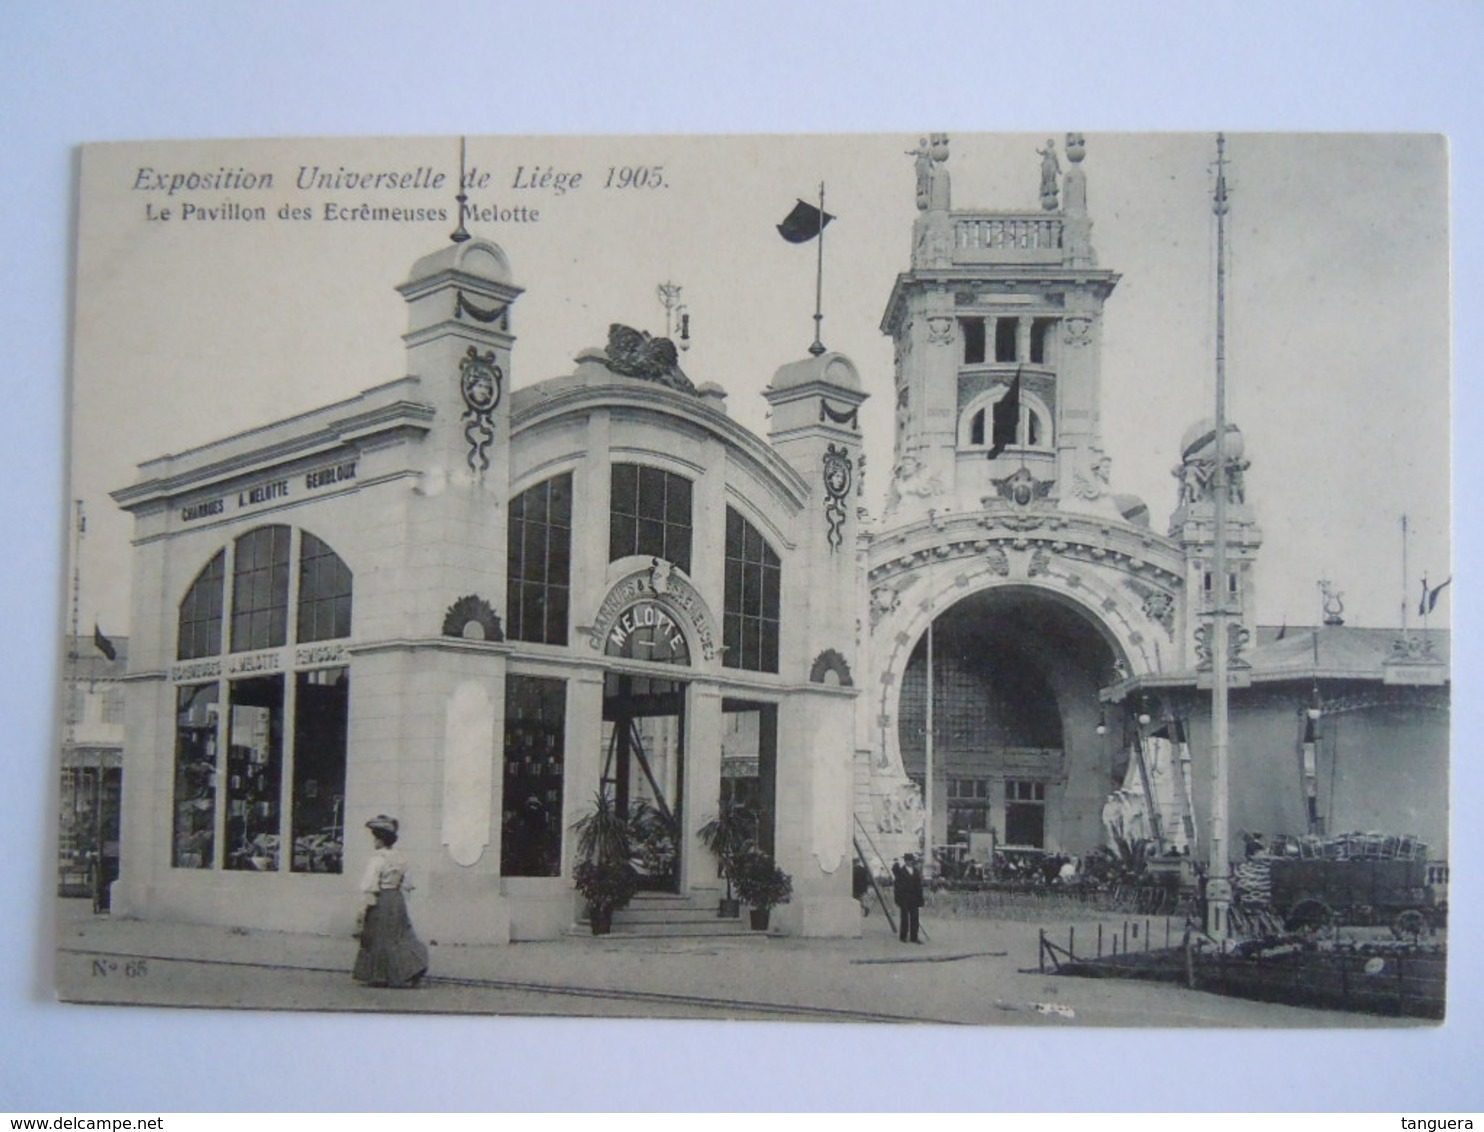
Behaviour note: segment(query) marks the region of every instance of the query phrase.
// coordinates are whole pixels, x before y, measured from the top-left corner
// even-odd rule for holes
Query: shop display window
[[[280,808],[283,738],[283,676],[277,675],[238,681],[230,683],[226,797],[226,868],[241,870],[274,871],[279,867],[280,831]]]
[[[729,506],[726,517],[726,547],[723,632],[725,649],[723,656],[723,666],[756,671],[777,672],[779,667],[779,634],[781,583],[781,560],[755,527]]]
[[[689,574],[691,567],[692,533],[692,483],[682,476],[649,466],[614,463],[612,467],[610,510],[610,561],[633,555],[662,558]]]
[[[215,555],[192,584],[180,606],[178,633],[177,659],[184,660],[216,655],[221,652],[223,603],[225,572],[225,549]]]
[[[214,835],[216,814],[218,707],[219,688],[215,683],[177,688],[177,713],[172,864],[180,868],[211,868],[214,862]]]
[[[292,872],[340,873],[342,869],[344,813],[349,703],[349,669],[340,667],[296,674],[292,807]]]
[[[247,872],[341,873],[348,754],[349,672],[336,648],[286,651],[261,658],[246,658],[236,671],[223,659],[220,669],[241,678],[178,687],[172,866],[180,868],[219,868]],[[223,656],[222,622],[231,623],[231,653],[282,646],[345,638],[350,634],[353,579],[349,566],[322,539],[282,524],[249,531],[218,552],[196,578],[180,607],[179,659],[199,659]]]
[[[566,685],[563,680],[511,674],[506,679],[501,873],[505,876],[553,877],[561,874]]]
[[[561,645],[567,643],[570,582],[572,503],[572,475],[568,473],[547,480],[517,495],[510,504],[507,556],[507,619],[506,634],[509,639]]]

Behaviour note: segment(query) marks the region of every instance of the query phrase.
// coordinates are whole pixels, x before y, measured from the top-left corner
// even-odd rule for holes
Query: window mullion
[[[223,679],[218,681],[213,830],[212,868],[225,869],[227,804],[226,791],[226,764],[228,748],[231,705],[230,681]],[[220,645],[220,653],[225,671],[225,661],[233,643],[233,622],[236,604],[235,567],[236,540],[228,540],[223,561],[223,629]]]
[[[285,634],[288,662],[283,666],[285,674],[282,704],[283,720],[281,732],[280,773],[278,807],[279,873],[292,873],[293,856],[292,791],[295,776],[296,733],[297,727],[296,703],[298,691],[297,673],[294,668],[294,647],[298,642],[299,616],[298,603],[302,574],[303,532],[291,527],[290,534],[287,606],[285,613]]]

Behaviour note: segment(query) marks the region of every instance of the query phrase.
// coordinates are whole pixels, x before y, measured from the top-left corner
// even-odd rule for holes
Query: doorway
[[[679,681],[609,672],[604,680],[601,789],[614,799],[619,813],[629,822],[634,839],[641,891],[680,892],[683,819],[685,710],[685,684]]]

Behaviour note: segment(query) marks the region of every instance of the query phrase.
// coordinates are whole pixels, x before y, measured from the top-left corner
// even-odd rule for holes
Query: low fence
[[[1260,1001],[1394,1016],[1443,1019],[1446,999],[1446,950],[1445,946],[1371,943],[1322,949],[1309,940],[1293,937],[1229,948],[1220,946],[1198,931],[1167,918],[1162,923],[1149,919],[1083,931],[1080,939],[1075,927],[1068,927],[1065,945],[1042,929],[1038,941],[1038,970],[1075,976],[1128,978],[1180,983],[1194,989]]]

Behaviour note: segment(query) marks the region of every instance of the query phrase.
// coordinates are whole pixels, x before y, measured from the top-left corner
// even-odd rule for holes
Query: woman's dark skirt
[[[368,906],[353,972],[356,981],[375,987],[405,988],[415,985],[428,968],[428,950],[416,936],[407,911],[405,899],[400,889],[379,892],[375,905]]]

